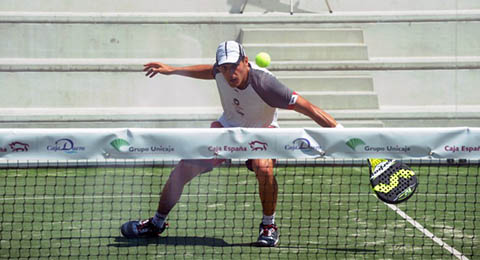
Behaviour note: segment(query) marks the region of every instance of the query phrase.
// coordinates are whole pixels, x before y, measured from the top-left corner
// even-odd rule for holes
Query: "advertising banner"
[[[223,158],[239,159],[252,158],[304,159],[311,158],[352,159],[377,158],[408,159],[480,159],[480,128],[345,128],[341,129],[319,128],[307,128],[303,129],[285,128],[276,129],[266,128],[240,128],[196,129],[191,128],[169,129],[133,128],[131,129],[0,129],[0,160],[93,160],[116,159],[160,159],[165,160]]]

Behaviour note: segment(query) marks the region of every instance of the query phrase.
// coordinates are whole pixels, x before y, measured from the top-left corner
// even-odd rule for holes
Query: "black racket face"
[[[370,170],[370,180],[372,187],[378,198],[387,203],[396,204],[405,201],[411,197],[415,191],[418,185],[417,179],[414,172],[405,164],[394,160],[382,159],[368,159],[368,162]]]

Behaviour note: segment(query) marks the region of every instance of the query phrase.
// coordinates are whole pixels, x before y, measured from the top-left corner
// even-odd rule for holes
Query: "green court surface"
[[[160,238],[140,239],[126,239],[121,237],[119,226],[129,220],[147,218],[154,214],[163,183],[167,180],[171,167],[158,161],[157,165],[128,167],[78,167],[11,169],[0,169],[0,258],[104,258],[229,259],[456,259],[455,252],[471,260],[480,257],[479,164],[442,166],[438,165],[412,165],[420,183],[416,194],[408,201],[396,206],[424,229],[416,228],[399,213],[377,199],[370,189],[367,166],[349,165],[337,166],[309,165],[293,162],[275,168],[279,191],[276,218],[280,233],[280,245],[275,248],[258,248],[251,245],[257,239],[262,213],[255,174],[249,171],[242,165],[223,166],[194,179],[185,189],[181,199],[169,216],[170,227]],[[426,235],[429,230],[436,238]]]

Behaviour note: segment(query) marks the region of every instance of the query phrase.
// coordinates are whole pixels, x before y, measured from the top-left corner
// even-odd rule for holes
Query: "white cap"
[[[227,63],[232,63],[237,64],[242,58],[246,56],[245,53],[244,49],[241,44],[238,43],[234,41],[226,41],[221,43],[220,43],[217,49],[216,54],[216,63],[217,65],[221,65]]]

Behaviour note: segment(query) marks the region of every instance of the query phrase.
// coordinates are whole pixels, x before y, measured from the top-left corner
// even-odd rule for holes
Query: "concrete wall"
[[[351,1],[329,0],[332,6],[344,11],[332,14],[321,13],[324,1],[296,1],[296,9],[318,10],[319,14],[300,13],[293,15],[279,13],[261,15],[255,12],[265,10],[282,11],[289,1],[249,1],[244,14],[228,14],[239,2],[227,1],[185,1],[169,2],[170,6],[152,5],[150,9],[146,8],[152,1],[137,1],[135,7],[119,0],[111,10],[107,8],[109,1],[60,1],[55,4],[36,1],[29,3],[20,0],[0,2],[0,33],[5,40],[0,42],[0,95],[3,100],[0,106],[0,120],[22,126],[31,120],[47,121],[62,118],[66,121],[65,126],[81,118],[93,121],[127,122],[140,118],[153,123],[148,126],[163,126],[162,120],[169,121],[164,126],[172,125],[172,114],[177,118],[204,120],[202,127],[218,116],[220,104],[214,82],[162,76],[150,79],[144,77],[141,66],[147,62],[158,60],[174,65],[184,65],[214,62],[215,49],[218,43],[227,39],[241,40],[240,30],[247,28],[301,28],[354,29],[363,31],[363,40],[368,50],[367,59],[352,61],[277,61],[274,56],[270,69],[280,76],[335,77],[367,77],[372,79],[374,91],[378,96],[379,111],[328,111],[347,120],[374,120],[396,117],[393,111],[410,111],[401,116],[418,114],[418,111],[430,110],[438,115],[466,110],[469,117],[480,110],[480,91],[477,90],[480,82],[480,2],[474,1],[398,1]],[[204,12],[227,12],[223,14],[191,14],[174,12],[192,12],[202,4]],[[83,13],[90,12],[129,11],[133,13]],[[357,113],[374,115],[369,118],[358,118]],[[72,13],[42,13],[37,11],[60,12],[76,12]],[[286,114],[295,122],[299,117]],[[135,13],[140,12],[167,12],[171,13]],[[23,11],[36,11],[32,13],[18,13]]]
[[[223,12],[238,13],[244,5],[247,0],[178,0],[174,1],[160,0],[139,0],[135,1],[127,0],[106,0],[88,1],[66,0],[2,0],[0,4],[0,11],[45,12],[164,12],[168,13],[183,12]],[[410,11],[472,9],[480,9],[480,3],[475,0],[360,0],[328,0],[334,12],[396,11]],[[290,12],[290,0],[249,0],[244,9],[245,12]],[[320,0],[293,0],[294,13],[326,12],[327,8],[324,1]]]
[[[480,106],[480,79],[479,70],[406,70],[404,71],[380,71],[372,73],[374,80],[374,84],[376,91],[379,96],[380,107],[397,107],[422,106],[439,106],[441,110],[442,106]]]
[[[365,43],[367,44],[369,57],[373,59],[380,57],[431,57],[480,56],[480,36],[478,32],[480,27],[480,11],[468,17],[474,21],[441,20],[428,22],[390,22],[372,23],[368,21],[360,23],[337,22],[333,21],[329,23],[323,22],[320,17],[275,17],[265,17],[250,25],[248,16],[239,17],[233,24],[227,17],[219,19],[214,23],[185,16],[185,23],[177,22],[168,22],[168,16],[157,22],[153,22],[145,18],[146,22],[137,21],[143,17],[126,17],[122,19],[97,16],[90,16],[91,20],[99,19],[95,22],[78,22],[72,18],[60,19],[54,16],[46,17],[33,16],[37,20],[42,20],[35,23],[15,20],[11,22],[5,21],[0,23],[0,32],[6,41],[0,42],[0,58],[170,58],[213,58],[217,44],[226,39],[237,39],[242,28],[254,27],[307,28],[358,28],[363,30]]]
[[[206,102],[188,99],[186,103],[201,106],[217,106],[215,90],[208,87],[209,83],[176,77],[161,77],[151,80],[145,79],[141,71],[143,63],[156,60],[180,65],[201,62],[212,62],[217,44],[225,39],[238,39],[241,28],[258,27],[258,23],[250,25],[246,19],[237,23],[196,24],[166,23],[153,24],[121,23],[0,23],[0,31],[7,40],[0,42],[0,60],[2,68],[0,81],[4,87],[0,89],[2,96],[11,96],[27,97],[17,101],[3,102],[0,107],[25,106],[30,107],[47,106],[48,98],[32,101],[39,96],[30,92],[36,90],[43,93],[52,93],[53,89],[77,88],[83,86],[96,90],[95,99],[90,99],[93,106],[144,106],[146,100],[152,100],[152,94],[159,95],[157,85],[163,86],[162,93],[166,101],[158,106],[174,106],[179,104],[173,101],[178,93],[169,88],[174,87],[194,97],[202,97]],[[471,66],[475,67],[480,55],[480,22],[476,21],[362,23],[322,24],[296,22],[293,18],[283,27],[356,28],[363,30],[369,58],[368,64],[384,65],[373,72],[375,88],[379,95],[381,105],[465,104],[469,105],[476,104],[479,91],[474,91],[478,84],[477,70],[443,70],[444,63],[454,64],[459,60],[472,59]],[[137,102],[125,102],[120,96],[118,104],[108,98],[113,94],[123,92],[134,93],[139,97]],[[86,105],[84,101],[64,96],[65,101],[52,103],[53,107],[73,106],[78,107]],[[419,62],[429,62],[439,68],[431,70],[409,70],[408,66]],[[272,17],[268,23],[261,23],[262,27],[280,27],[277,23],[281,18]],[[395,98],[412,93],[426,94],[399,101]],[[277,68],[274,56],[271,70],[282,71],[282,67]],[[85,68],[78,64],[91,64],[93,68]],[[104,72],[84,71],[98,68]],[[355,70],[371,70],[358,66]],[[336,70],[332,61],[330,71]],[[407,67],[399,72],[399,66]],[[70,92],[70,97],[77,92]],[[99,100],[109,100],[103,103]]]
[[[2,97],[1,108],[76,108],[80,109],[91,108],[114,108],[121,109],[151,107],[200,107],[219,106],[218,94],[213,82],[183,78],[175,76],[158,79],[149,79],[141,72],[15,72],[0,72],[0,96]]]

